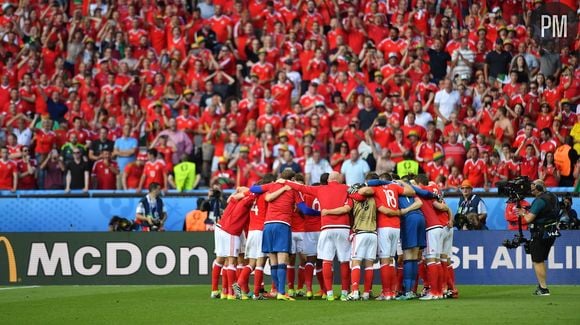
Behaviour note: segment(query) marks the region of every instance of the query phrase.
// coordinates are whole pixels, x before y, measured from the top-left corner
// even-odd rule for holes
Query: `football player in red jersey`
[[[248,283],[250,274],[254,271],[254,291],[253,300],[262,300],[266,298],[260,292],[263,279],[263,269],[266,259],[266,255],[262,250],[262,240],[265,216],[266,216],[267,204],[265,199],[265,195],[257,195],[249,212],[250,213],[248,231],[245,248],[245,256],[248,260],[248,263],[241,272],[236,282],[240,286],[243,293],[249,293],[249,287]],[[276,179],[274,175],[270,174],[266,174],[256,185],[263,185],[271,183]]]
[[[382,293],[376,300],[391,300],[395,298],[394,292],[396,271],[395,273],[394,258],[400,234],[400,221],[398,216],[390,216],[379,211],[377,218],[378,252],[381,268],[380,268],[382,287]],[[383,206],[391,210],[399,211],[399,196],[414,196],[415,192],[408,184],[402,183],[391,183],[391,184],[375,187],[364,187],[359,190],[358,193],[365,196],[374,196],[377,206]]]
[[[241,295],[240,287],[236,282],[236,269],[237,259],[240,252],[240,247],[241,241],[240,237],[243,231],[246,227],[249,219],[249,212],[255,198],[246,188],[238,188],[235,193],[228,198],[228,204],[215,228],[215,247],[216,257],[212,271],[212,289],[211,298],[217,298],[219,294],[217,290],[217,285],[221,269],[220,265],[227,263],[224,269],[224,275],[223,280],[224,286],[222,294],[229,300],[235,300],[237,295],[242,299],[247,299],[247,295]]]
[[[348,240],[350,228],[350,220],[349,213],[352,207],[352,200],[347,197],[347,186],[343,184],[342,175],[336,172],[330,172],[328,180],[328,185],[318,186],[306,186],[292,182],[284,182],[293,189],[300,192],[317,197],[320,202],[321,212],[321,232],[317,249],[317,254],[319,258],[323,260],[323,273],[324,281],[327,292],[327,301],[334,301],[335,297],[332,288],[333,275],[332,266],[332,262],[336,255],[341,265],[341,282],[342,290],[340,299],[346,301],[350,282],[350,268],[349,264],[350,256],[350,244]],[[326,208],[328,216],[324,211]]]
[[[289,254],[291,247],[291,231],[290,227],[292,216],[292,212],[297,202],[297,193],[279,182],[258,186],[252,186],[251,191],[259,195],[266,192],[265,197],[268,205],[263,235],[262,248],[263,252],[269,254],[273,281],[279,291],[275,299],[286,301],[293,301],[294,298],[287,296],[285,288],[287,273],[287,264],[289,260]],[[281,173],[279,181],[283,182],[292,179],[296,174],[291,170],[286,170]]]

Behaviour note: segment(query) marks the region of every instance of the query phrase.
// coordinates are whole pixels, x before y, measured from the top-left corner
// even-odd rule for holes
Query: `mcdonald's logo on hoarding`
[[[6,251],[8,259],[8,281],[11,283],[16,283],[17,281],[17,269],[14,251],[10,242],[9,239],[4,236],[0,236],[0,243],[3,243],[6,249]],[[4,274],[2,269],[0,269],[0,270],[0,275]]]

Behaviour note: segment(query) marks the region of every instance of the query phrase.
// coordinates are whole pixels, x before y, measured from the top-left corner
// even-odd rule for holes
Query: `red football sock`
[[[287,265],[287,277],[288,289],[294,289],[295,270],[295,267],[292,265]]]
[[[360,273],[361,273],[360,266],[354,266],[351,270],[351,291],[359,291]]]
[[[223,265],[219,264],[214,261],[212,269],[212,291],[216,291],[220,289],[218,289],[220,275]]]
[[[227,291],[229,295],[233,295],[234,293],[232,285],[235,283],[236,279],[236,267],[232,265],[230,265],[227,270],[227,276],[228,280]]]
[[[333,276],[332,265],[332,261],[323,260],[322,271],[322,273],[324,281],[324,285],[327,292],[332,291],[333,285]]]
[[[389,265],[385,264],[380,266],[380,272],[382,289],[382,293],[385,295],[389,294],[390,288],[390,278],[389,269],[390,269]]]
[[[454,269],[451,263],[448,266],[448,277],[447,281],[448,283],[448,287],[450,290],[454,290],[455,288],[455,276]]]
[[[225,266],[227,267],[223,267],[221,272],[222,284],[222,293],[226,294],[226,295],[228,294],[228,290],[227,290],[229,283],[227,273],[227,268],[229,267]]]
[[[340,264],[341,274],[341,289],[344,290],[348,291],[349,290],[351,281],[350,268],[349,262],[344,262]],[[360,278],[360,273],[359,275],[359,280]]]
[[[403,268],[402,264],[400,265],[398,265],[396,269],[396,281],[394,290],[398,292],[400,292],[402,291],[403,273]]]
[[[312,291],[312,284],[314,273],[314,265],[311,263],[306,263],[304,271],[304,279],[306,287],[308,291]]]
[[[448,270],[447,266],[447,262],[441,261],[440,276],[440,283],[442,291],[442,292],[447,290],[448,288],[447,283],[447,279],[448,275],[447,274]]]
[[[305,280],[305,266],[301,265],[300,265],[298,269],[298,285],[297,290],[302,290],[304,286]]]
[[[429,262],[428,264],[427,262],[427,278],[429,279],[430,287],[430,293],[433,295],[440,295],[439,288],[439,271],[440,265],[439,267],[438,263],[433,262]]]
[[[262,287],[263,275],[263,267],[259,266],[255,268],[254,275],[254,292],[255,296],[258,296],[260,293]]]
[[[240,275],[244,267],[244,265],[242,264],[238,264],[236,268],[236,279],[239,278]]]
[[[388,268],[388,273],[389,277],[388,282],[388,292],[390,295],[394,295],[394,292],[396,284],[396,269],[394,265],[389,265]]]
[[[374,267],[369,267],[365,268],[365,273],[364,288],[364,292],[370,292],[372,291],[372,287],[374,275]]]
[[[251,266],[250,265],[246,265],[242,270],[237,280],[237,282],[241,287],[241,288],[244,293],[248,293],[249,291],[249,279],[250,275],[253,270]]]
[[[319,283],[320,287],[320,289],[322,292],[326,292],[326,287],[324,281],[323,273],[323,269],[321,268],[317,269],[316,268],[316,273],[317,279]]]

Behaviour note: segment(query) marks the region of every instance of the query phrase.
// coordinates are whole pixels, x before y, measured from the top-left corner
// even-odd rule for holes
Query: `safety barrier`
[[[0,232],[66,232],[107,231],[110,218],[114,215],[132,219],[135,215],[135,210],[139,200],[144,194],[137,195],[134,191],[92,191],[88,193],[76,192],[66,195],[61,191],[21,191],[14,194],[7,192],[0,192],[0,210],[3,214],[3,220],[0,224]],[[207,197],[207,190],[201,190],[184,193],[171,192],[163,198],[168,212],[167,231],[181,231],[186,214],[197,207],[197,199],[201,197]],[[504,218],[505,198],[491,197],[489,193],[483,198],[488,210],[487,227],[492,230],[503,230],[508,228]],[[455,213],[459,199],[456,195],[445,199]],[[574,207],[576,211],[580,211],[580,200],[574,198]]]

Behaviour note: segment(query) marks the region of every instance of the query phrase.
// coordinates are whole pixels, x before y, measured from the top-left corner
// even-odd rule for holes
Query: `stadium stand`
[[[326,169],[338,170],[355,148],[374,170],[393,171],[402,159],[416,160],[423,171],[443,189],[455,189],[465,178],[485,190],[494,188],[497,181],[523,176],[543,178],[548,186],[578,187],[580,134],[577,112],[580,96],[579,38],[573,35],[570,44],[539,44],[531,34],[531,12],[545,1],[391,0],[337,0],[319,1],[207,0],[203,1],[99,0],[22,0],[2,4],[0,18],[0,145],[7,148],[0,159],[0,190],[49,189],[135,189],[155,180],[164,180],[165,188],[176,188],[173,166],[185,161],[195,162],[201,182],[188,179],[185,184],[217,185],[224,189],[247,185],[283,164],[304,171],[311,182]],[[577,1],[558,1],[576,12]],[[79,152],[84,158],[81,164],[74,156]],[[61,179],[69,174],[70,184]]]

